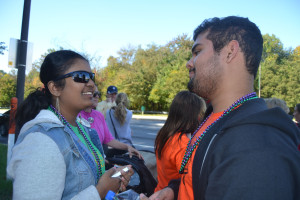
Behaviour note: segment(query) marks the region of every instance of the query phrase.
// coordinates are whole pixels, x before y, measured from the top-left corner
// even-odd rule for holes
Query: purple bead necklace
[[[103,173],[101,167],[101,162],[99,157],[96,151],[91,144],[87,137],[84,133],[84,132],[81,128],[76,119],[76,124],[78,128],[80,133],[83,137],[85,141],[88,145],[89,149],[91,150],[94,157],[96,161],[97,165],[97,181]],[[68,126],[71,130],[73,130],[68,122],[64,117],[63,115],[59,113],[57,109],[52,105],[50,105],[50,107],[51,111],[55,113],[62,122],[63,124]]]
[[[181,175],[182,173],[183,175],[184,169],[194,150],[196,149],[200,142],[211,127],[222,118],[232,111],[233,110],[238,106],[244,103],[249,100],[257,98],[255,91],[242,97],[233,103],[229,108],[225,110],[221,116],[206,128],[200,136],[198,136],[198,137],[192,146],[191,147],[191,142],[193,138],[199,130],[205,123],[208,119],[209,119],[210,115],[204,120],[192,135],[187,146],[184,157],[183,158],[179,172]]]

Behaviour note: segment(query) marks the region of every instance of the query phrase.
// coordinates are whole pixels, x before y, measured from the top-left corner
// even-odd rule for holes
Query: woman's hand
[[[123,180],[119,177],[114,178],[110,177],[117,172],[116,168],[111,168],[102,175],[98,182],[96,186],[98,192],[102,200],[103,199],[104,199],[108,191],[111,190],[115,192],[118,192],[120,188],[122,181]]]
[[[139,151],[132,147],[133,146],[128,145],[127,151],[129,152],[129,155],[131,159],[132,155],[136,155],[137,156],[141,159],[143,159],[143,158]]]
[[[128,166],[124,166],[117,168],[114,167],[110,169],[103,174],[99,180],[97,185],[96,186],[96,187],[101,198],[102,199],[104,199],[108,191],[111,190],[115,192],[116,193],[119,191],[125,191],[130,179],[134,172],[131,165],[126,165]],[[121,172],[121,176],[119,177],[112,178],[113,175],[118,172],[119,171]],[[124,170],[122,169],[126,167],[128,167],[129,170],[126,172],[122,171]]]
[[[107,143],[107,145],[113,148],[118,149],[127,150],[131,159],[132,155],[136,155],[137,156],[141,159],[143,159],[143,158],[139,151],[134,148],[130,145],[117,141],[119,140],[114,139],[112,140],[111,141]]]

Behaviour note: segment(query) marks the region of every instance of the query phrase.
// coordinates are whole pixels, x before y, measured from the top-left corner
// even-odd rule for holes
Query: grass
[[[0,145],[0,200],[11,200],[12,198],[12,189],[13,191],[12,183],[11,181],[7,181],[6,178],[6,174],[7,156],[7,145],[1,144]]]

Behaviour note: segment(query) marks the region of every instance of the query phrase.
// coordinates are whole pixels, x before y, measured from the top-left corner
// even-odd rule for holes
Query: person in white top
[[[118,93],[118,91],[117,87],[112,85],[107,88],[106,100],[99,102],[96,108],[96,110],[100,111],[104,116],[106,119],[106,114],[107,110],[108,110],[113,107],[116,106],[116,97]]]

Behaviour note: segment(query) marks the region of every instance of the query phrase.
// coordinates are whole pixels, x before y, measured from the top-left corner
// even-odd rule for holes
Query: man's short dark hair
[[[215,18],[207,19],[194,30],[194,35],[193,37],[194,41],[197,39],[198,35],[208,31],[207,39],[211,40],[213,44],[214,49],[218,54],[223,47],[227,45],[231,40],[237,40],[241,49],[244,54],[245,58],[246,66],[249,73],[254,75],[255,78],[260,62],[262,54],[263,46],[263,39],[260,31],[258,27],[252,22],[247,18],[240,17],[234,16],[230,16],[223,18]]]

